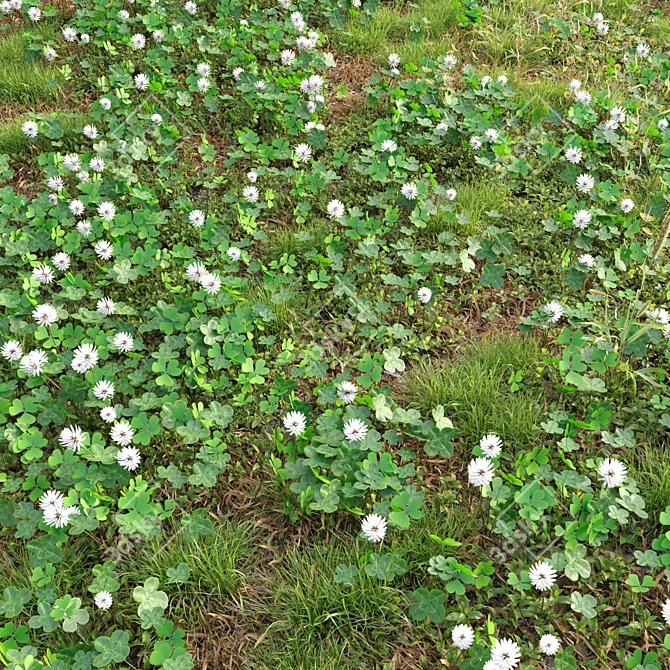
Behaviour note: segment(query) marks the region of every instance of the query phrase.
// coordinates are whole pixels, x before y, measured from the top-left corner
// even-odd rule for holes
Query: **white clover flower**
[[[296,39],[296,46],[299,51],[305,51],[313,49],[316,45],[316,40],[309,37],[303,36],[298,36]]]
[[[557,574],[556,570],[547,561],[538,561],[529,569],[529,578],[532,585],[537,589],[541,591],[549,590],[555,583]]]
[[[113,203],[109,202],[102,202],[98,207],[97,211],[99,216],[103,219],[107,221],[112,221],[114,218],[116,213],[116,209]]]
[[[449,70],[453,69],[457,66],[458,61],[456,57],[452,55],[445,55],[442,62],[444,67]]]
[[[494,128],[490,128],[485,131],[485,139],[489,142],[495,142],[499,137],[499,131]]]
[[[595,262],[594,257],[590,254],[583,254],[578,257],[578,262],[583,265],[590,269],[594,266]]]
[[[68,525],[71,515],[79,513],[78,507],[72,507],[54,506],[44,510],[43,513],[43,521],[49,526],[57,528],[62,528]]]
[[[313,75],[308,78],[304,79],[300,82],[300,88],[302,92],[309,95],[319,93],[322,89],[325,82],[322,76],[317,75]]]
[[[100,240],[94,244],[94,250],[96,255],[103,260],[108,260],[112,257],[113,253],[113,247],[112,243],[104,240]]]
[[[357,396],[358,388],[355,384],[349,381],[344,381],[337,385],[337,395],[345,404],[349,404],[353,403]]]
[[[29,121],[24,122],[22,126],[22,133],[26,136],[30,138],[35,138],[38,134],[38,126],[36,122],[31,120],[27,120]]]
[[[591,94],[586,91],[580,89],[574,93],[575,100],[580,103],[588,106],[592,103],[592,98]]]
[[[670,124],[670,123],[667,119],[663,118],[662,118],[658,121],[657,126],[657,128],[661,131],[663,131],[667,129]]]
[[[131,17],[130,16],[129,12],[126,10],[120,10],[118,13],[118,17],[123,20],[127,20]]]
[[[239,81],[242,73],[244,72],[244,69],[240,67],[236,68],[232,71],[232,73],[235,80],[235,81]]]
[[[152,34],[153,39],[158,43],[162,42],[165,36],[164,32],[161,30],[154,30]]]
[[[98,138],[99,134],[98,130],[96,126],[92,124],[87,124],[83,130],[83,134],[89,139],[93,140]]]
[[[52,283],[54,277],[54,273],[52,269],[48,265],[42,264],[34,268],[32,272],[33,277],[40,283],[45,285]]]
[[[189,265],[186,270],[186,273],[189,279],[197,283],[201,283],[202,279],[207,272],[207,268],[201,262],[195,261]]]
[[[240,260],[241,256],[241,250],[235,246],[231,246],[227,251],[227,255],[231,261],[236,262]]]
[[[437,124],[435,128],[437,130],[446,131],[444,132],[448,131],[449,127],[447,123],[445,122],[441,122]]]
[[[469,625],[461,624],[454,627],[451,634],[453,643],[459,650],[466,650],[471,647],[475,639],[475,635],[473,630]]]
[[[327,206],[327,210],[329,217],[336,220],[340,218],[344,215],[345,211],[345,206],[340,200],[334,199],[329,202]]]
[[[34,22],[38,22],[41,18],[41,9],[38,7],[30,7],[28,11],[28,15],[30,20]]]
[[[97,348],[94,345],[85,343],[75,349],[71,365],[76,372],[83,373],[91,369],[97,364],[99,356]]]
[[[361,531],[365,538],[369,541],[374,543],[381,542],[385,537],[387,530],[387,522],[385,518],[377,514],[369,514],[362,520]]]
[[[546,634],[541,637],[539,643],[539,647],[542,652],[548,656],[553,656],[557,653],[561,646],[560,641],[557,637],[551,634]]]
[[[199,92],[204,93],[211,87],[211,81],[206,77],[200,77],[197,82],[197,86],[199,90]]]
[[[59,174],[48,179],[47,186],[52,190],[59,192],[63,190],[64,186],[64,180]]]
[[[131,443],[134,435],[134,430],[128,421],[123,420],[116,423],[113,427],[110,433],[110,438],[113,442],[122,446],[126,446]]]
[[[492,77],[491,77],[487,75],[483,77],[482,76],[481,82],[482,86],[485,86],[492,82]]]
[[[99,173],[103,172],[105,167],[105,163],[103,158],[96,156],[90,160],[89,166],[94,172]]]
[[[410,182],[402,185],[401,189],[401,193],[406,199],[411,200],[415,200],[418,195],[418,188],[415,182]]]
[[[81,169],[81,160],[77,154],[69,154],[63,157],[63,163],[66,168],[72,172],[75,172]]]
[[[608,119],[603,125],[605,131],[608,131],[612,132],[618,129],[619,125],[619,123],[613,119]]]
[[[295,155],[297,160],[304,163],[309,162],[312,154],[312,149],[308,144],[304,143],[299,143],[295,148]]]
[[[188,14],[194,16],[197,12],[198,8],[196,3],[191,0],[187,0],[184,4],[184,8]]]
[[[88,220],[84,220],[77,223],[76,228],[78,233],[85,237],[91,234],[91,224]]]
[[[299,436],[306,430],[306,417],[302,412],[292,411],[286,414],[283,420],[284,427],[291,436]]]
[[[582,174],[577,177],[576,182],[576,187],[579,192],[588,193],[595,187],[595,179],[591,175],[587,174]]]
[[[249,203],[254,203],[258,201],[260,193],[258,188],[252,185],[247,185],[243,190],[243,196],[245,200]]]
[[[111,298],[104,297],[97,301],[97,311],[105,316],[109,316],[115,314],[115,304]]]
[[[117,419],[117,414],[115,408],[111,406],[107,406],[100,410],[100,415],[101,419],[107,423],[112,423]]]
[[[206,218],[205,214],[200,210],[194,210],[190,212],[188,218],[190,222],[194,227],[199,228],[203,226],[205,222]]]
[[[85,207],[83,203],[79,200],[73,200],[69,205],[69,209],[74,216],[81,216],[84,212]]]
[[[146,74],[140,73],[134,76],[134,82],[136,89],[140,91],[144,91],[148,88],[150,81],[149,77]]]
[[[296,11],[290,14],[290,20],[294,28],[298,32],[302,32],[305,30],[306,26],[303,15],[298,11]]]
[[[395,53],[393,53],[388,56],[388,62],[389,66],[393,68],[397,68],[400,64],[401,63],[401,59],[399,55]]]
[[[483,453],[489,458],[496,458],[501,453],[503,444],[501,438],[494,434],[486,434],[480,440],[480,447]]]
[[[32,313],[32,316],[38,325],[48,327],[54,323],[56,323],[58,319],[57,310],[51,305],[46,304],[38,306]]]
[[[12,362],[18,361],[22,358],[23,354],[22,345],[18,341],[14,340],[9,340],[3,344],[0,354],[6,359]]]
[[[368,432],[368,426],[362,421],[360,419],[352,418],[344,424],[343,431],[345,438],[350,441],[359,442],[364,440]]]
[[[478,457],[472,460],[471,461],[468,466],[468,472],[469,482],[476,487],[480,487],[491,482],[493,480],[495,473],[494,467],[491,461],[487,458]]]
[[[570,92],[574,94],[575,93],[581,88],[581,84],[580,80],[576,79],[572,79],[569,84],[568,88]]]
[[[63,494],[57,491],[51,489],[45,492],[39,499],[38,504],[43,511],[52,508],[64,507],[64,498]]]
[[[53,193],[48,195],[49,203],[50,201],[51,205],[56,206],[58,203],[58,197],[54,194]]]
[[[666,624],[670,625],[670,598],[665,600],[665,602],[662,608],[662,616]]]
[[[477,136],[472,136],[469,141],[470,146],[473,150],[477,150],[481,148],[482,147],[482,143],[481,139]]]
[[[662,325],[670,325],[670,313],[667,309],[660,307],[662,308],[656,308],[650,311],[649,315],[651,320]]]
[[[212,69],[210,64],[205,62],[201,62],[203,63],[199,63],[196,69],[197,74],[203,77],[210,77]]]
[[[205,290],[206,294],[214,295],[218,294],[221,288],[222,283],[220,278],[216,273],[206,272],[203,276],[200,283]]]
[[[502,74],[497,79],[498,83],[499,83],[502,85],[506,85],[508,81],[508,79],[506,75]]]
[[[651,49],[650,49],[649,45],[643,43],[639,43],[636,49],[636,55],[641,58],[646,59],[650,56]]]
[[[432,295],[432,290],[427,287],[422,287],[417,290],[417,298],[422,304],[426,304],[431,301]]]
[[[141,461],[141,455],[138,449],[131,447],[125,447],[116,454],[116,460],[121,467],[131,472],[137,469]]]
[[[296,57],[295,51],[288,49],[282,51],[280,55],[282,64],[288,66],[292,65]]]
[[[610,27],[608,22],[604,21],[598,23],[596,27],[597,32],[601,35],[607,35],[608,32]]]
[[[624,123],[626,119],[627,113],[622,107],[613,107],[610,111],[610,115],[613,120],[618,123]]]
[[[519,665],[521,653],[517,643],[506,637],[495,642],[491,649],[491,659],[499,670],[511,670]]]
[[[133,49],[138,50],[144,49],[146,45],[146,38],[142,33],[137,33],[132,35],[131,40],[131,45]]]
[[[576,147],[571,147],[566,150],[565,155],[567,161],[573,164],[578,164],[581,162],[583,154],[581,149]]]
[[[59,435],[59,443],[64,447],[76,453],[83,446],[86,436],[83,430],[78,426],[74,426],[70,426],[62,429]]]
[[[391,139],[387,139],[382,142],[381,147],[382,151],[391,152],[391,153],[396,151],[398,147],[397,143]]]
[[[29,376],[37,376],[42,373],[44,365],[46,365],[48,361],[48,357],[45,351],[37,349],[39,350],[34,350],[21,358],[20,363],[20,367],[23,372]]]
[[[456,189],[451,188],[446,190],[445,195],[447,199],[447,200],[452,201],[457,197],[457,193]]]
[[[256,183],[258,179],[258,175],[255,171],[251,170],[246,174],[247,180],[251,183]]]
[[[90,35],[86,33],[82,33],[79,38],[80,42],[83,44],[88,44],[90,41]]]
[[[635,208],[635,204],[633,200],[629,198],[623,198],[620,204],[620,210],[624,213],[629,213]]]
[[[109,610],[113,603],[113,598],[111,593],[107,591],[101,591],[95,595],[94,600],[94,604],[100,609],[105,610]]]
[[[615,458],[606,458],[599,464],[598,471],[605,487],[610,488],[614,488],[620,486],[623,482],[627,474],[627,470],[626,466]]]
[[[45,47],[43,50],[43,54],[46,60],[50,62],[54,60],[57,56],[57,54],[55,50],[51,47]]]
[[[548,316],[547,321],[550,323],[554,323],[558,322],[564,313],[564,308],[562,304],[557,301],[552,301],[543,306],[542,311]]]
[[[156,113],[151,116],[151,120],[155,125],[159,125],[161,124],[163,119],[161,115],[157,113]]]
[[[574,212],[573,217],[573,226],[578,229],[583,229],[587,228],[592,219],[592,214],[587,210],[581,209]]]
[[[100,98],[99,104],[104,111],[108,111],[111,107],[112,103],[110,99],[105,97],[104,96],[101,100]]]
[[[134,347],[134,339],[129,333],[125,332],[118,332],[114,337],[112,341],[114,347],[119,351],[125,353],[133,349]]]

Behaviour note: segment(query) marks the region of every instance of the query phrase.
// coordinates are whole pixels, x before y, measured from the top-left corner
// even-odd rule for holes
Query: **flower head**
[[[507,638],[503,638],[495,642],[491,649],[491,660],[495,662],[495,666],[500,670],[511,670],[519,664],[520,660],[520,650],[518,644],[512,640]]]
[[[529,578],[532,585],[539,590],[544,591],[549,589],[556,583],[556,571],[547,561],[538,561],[533,565],[529,571]]]
[[[37,376],[41,374],[44,366],[48,361],[48,357],[45,351],[37,349],[39,350],[34,350],[21,358],[20,365],[21,370],[29,376]]]
[[[415,200],[418,195],[418,188],[415,182],[410,182],[402,185],[401,190],[402,195],[409,200]]]
[[[349,381],[344,381],[337,385],[337,392],[338,396],[345,404],[349,404],[353,402],[356,398],[358,387],[353,383]]]
[[[30,120],[23,123],[22,128],[22,133],[27,137],[31,138],[35,138],[38,134],[38,126],[36,122]]]
[[[58,317],[56,309],[51,305],[45,304],[37,307],[32,314],[33,319],[41,326],[48,327],[57,321]]]
[[[122,420],[114,425],[110,433],[110,437],[113,442],[122,446],[126,446],[131,443],[134,435],[134,430],[128,421]]]
[[[469,625],[461,624],[454,627],[451,634],[452,640],[456,647],[461,650],[466,650],[473,644],[475,637],[473,629]]]
[[[486,434],[480,440],[480,447],[483,453],[489,458],[495,458],[502,452],[502,441],[500,437],[494,434]]]
[[[112,341],[113,346],[119,351],[125,353],[133,349],[134,345],[134,339],[129,333],[125,332],[118,332],[114,337]]]
[[[612,488],[620,486],[623,482],[626,476],[627,472],[626,466],[615,458],[606,458],[599,464],[598,471],[605,487]]]
[[[541,637],[539,642],[539,646],[541,651],[548,656],[553,656],[557,653],[560,648],[561,644],[559,639],[555,636],[551,634],[546,634]]]
[[[107,591],[101,591],[95,595],[94,600],[95,605],[100,609],[106,610],[110,609],[113,603],[113,598],[111,593]]]
[[[417,292],[417,298],[422,304],[426,304],[431,301],[432,295],[432,290],[427,287],[421,287]]]
[[[284,427],[291,436],[298,436],[304,432],[306,428],[306,417],[302,412],[296,411],[291,411],[286,414],[283,420]]]
[[[116,454],[116,459],[119,465],[125,469],[133,472],[139,465],[141,461],[141,454],[135,447],[125,447]]]
[[[382,541],[386,535],[387,529],[387,522],[385,518],[377,514],[369,514],[362,520],[361,531],[365,538],[374,543]]]
[[[13,362],[20,360],[23,354],[22,345],[18,341],[14,340],[9,340],[3,344],[0,354],[6,359]]]
[[[468,466],[468,475],[470,483],[475,486],[478,487],[488,484],[493,480],[495,472],[493,464],[488,458],[479,457],[472,460]]]
[[[327,210],[329,217],[336,220],[340,218],[344,215],[345,211],[345,206],[340,200],[334,199],[329,202],[327,206]]]
[[[552,323],[558,322],[564,313],[564,308],[562,304],[557,301],[552,301],[543,306],[542,310],[547,317],[547,322]]]
[[[51,284],[54,278],[54,273],[51,267],[45,264],[33,268],[32,275],[39,283],[44,284]]]
[[[84,442],[86,435],[80,427],[75,425],[76,426],[69,426],[60,431],[59,438],[59,443],[64,447],[71,450],[76,453],[80,449]]]
[[[92,344],[84,343],[75,349],[71,365],[76,372],[83,373],[93,368],[98,363],[99,356],[97,348]]]
[[[595,184],[595,179],[590,175],[586,174],[582,174],[577,177],[576,182],[576,187],[579,192],[588,193],[594,188]]]
[[[368,431],[368,426],[362,421],[360,419],[352,418],[344,424],[343,431],[346,439],[352,441],[359,442],[364,440]]]
[[[102,400],[106,400],[110,399],[114,396],[115,392],[114,384],[111,382],[105,380],[101,380],[96,383],[93,389],[93,395],[98,399]]]

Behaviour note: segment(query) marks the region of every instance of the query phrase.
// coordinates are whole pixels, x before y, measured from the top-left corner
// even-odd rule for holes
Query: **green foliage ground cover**
[[[670,337],[668,241],[670,20],[648,3],[430,0],[414,5],[338,0],[267,3],[78,0],[73,8],[2,2],[4,33],[0,39],[0,189],[1,485],[0,662],[13,670],[119,668],[440,668],[479,670],[667,667],[670,650],[670,533],[668,344]]]

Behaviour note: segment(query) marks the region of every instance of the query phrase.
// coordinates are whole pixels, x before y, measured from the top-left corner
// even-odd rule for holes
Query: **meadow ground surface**
[[[0,662],[13,670],[84,670],[95,667],[306,670],[451,668],[486,670],[521,668],[662,670],[670,664],[670,497],[669,282],[667,202],[670,198],[670,18],[662,2],[535,0],[382,2],[202,3],[80,0],[41,8],[40,21],[30,20],[31,3],[3,8],[0,42],[0,337],[2,341],[0,515]],[[78,508],[60,528],[38,505],[50,489],[62,493],[61,509]],[[361,519],[374,512],[389,526],[381,544],[361,534]],[[460,651],[451,638],[455,625],[471,626],[475,643]],[[542,591],[532,566],[556,576]],[[500,436],[502,451],[479,445],[485,435]],[[37,371],[25,357],[37,349],[45,353]],[[500,660],[505,639],[521,659]],[[547,634],[557,636],[562,650],[548,654]],[[98,606],[101,591],[114,599],[109,610]],[[299,412],[293,434],[285,418]]]

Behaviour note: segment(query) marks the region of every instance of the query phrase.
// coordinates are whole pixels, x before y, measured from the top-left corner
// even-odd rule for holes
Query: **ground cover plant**
[[[171,0],[78,0],[74,3],[0,2],[0,368],[0,551],[0,663],[12,670],[117,668],[410,669],[510,670],[519,668],[662,670],[670,661],[670,391],[666,373],[670,356],[670,194],[670,20],[660,2],[526,0],[423,0],[415,5],[373,0],[181,1]]]

